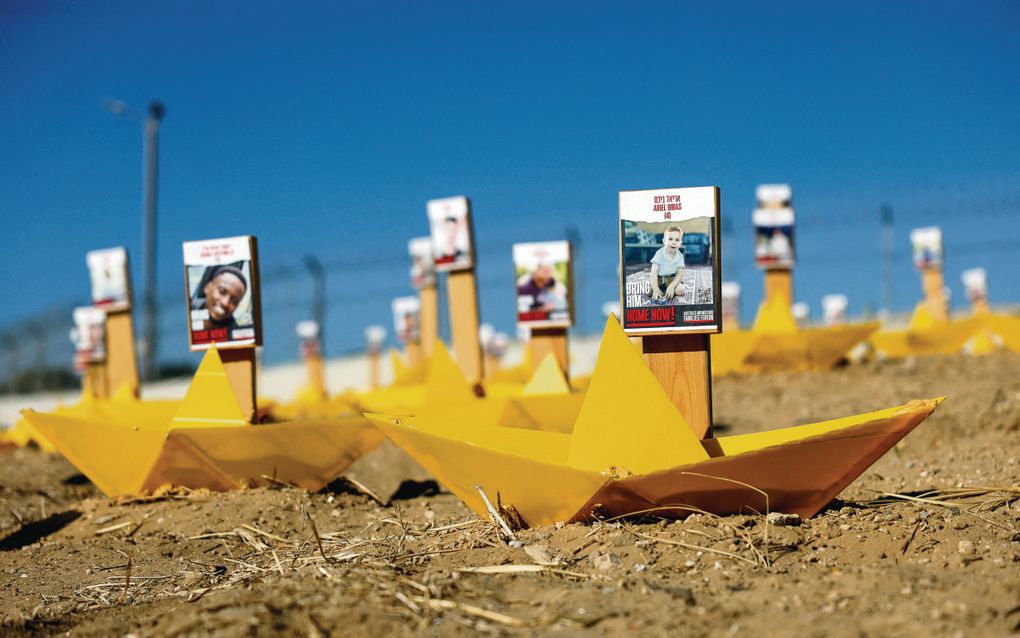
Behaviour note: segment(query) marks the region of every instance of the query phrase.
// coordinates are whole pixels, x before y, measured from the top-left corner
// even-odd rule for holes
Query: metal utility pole
[[[325,354],[325,339],[324,341],[325,327],[326,292],[325,277],[325,271],[318,259],[309,254],[304,257],[304,265],[311,275],[313,279],[312,314],[311,318],[319,325],[319,340],[321,353]]]
[[[578,333],[584,334],[584,306],[582,302],[583,280],[581,262],[582,237],[576,226],[570,223],[565,230],[565,235],[571,246],[571,253],[573,273],[571,273],[572,281],[568,285],[573,285],[573,302],[575,306],[573,311]]]
[[[883,205],[880,210],[882,229],[883,271],[883,307],[888,314],[893,312],[895,297],[894,284],[895,262],[895,245],[893,211],[889,205]]]
[[[145,133],[143,210],[143,307],[144,314],[141,347],[141,352],[143,379],[147,381],[155,380],[157,374],[158,330],[157,283],[156,264],[158,167],[158,145],[160,123],[166,112],[165,106],[159,100],[152,100],[149,105],[144,129]]]

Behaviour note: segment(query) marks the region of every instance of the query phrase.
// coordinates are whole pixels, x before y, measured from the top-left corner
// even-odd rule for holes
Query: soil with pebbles
[[[1020,466],[1020,357],[1005,353],[980,358],[954,357],[852,366],[820,374],[780,373],[718,379],[713,402],[721,434],[749,432],[889,407],[915,398],[950,397],[934,414],[811,521],[790,521],[754,516],[693,516],[679,523],[650,519],[531,528],[508,540],[446,492],[401,499],[384,508],[342,479],[316,495],[289,488],[251,490],[224,494],[172,493],[149,499],[107,500],[60,457],[33,450],[0,452],[0,635],[150,636],[380,636],[505,634],[512,635],[799,635],[1002,636],[1020,632],[1020,502],[1016,490]],[[977,486],[969,499],[948,498],[940,504],[904,500],[878,501],[879,494],[932,492],[951,497]]]

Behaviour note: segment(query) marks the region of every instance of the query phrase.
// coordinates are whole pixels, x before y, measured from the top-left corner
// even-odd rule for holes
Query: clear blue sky
[[[791,182],[801,225],[796,294],[816,307],[825,292],[847,292],[855,310],[881,301],[877,209],[885,201],[897,211],[897,243],[905,251],[909,227],[937,222],[947,229],[947,279],[960,301],[959,271],[976,265],[988,267],[993,302],[1020,300],[1015,266],[1020,230],[1020,2],[693,3],[344,3],[76,2],[0,0],[0,260],[0,328],[60,302],[88,299],[84,253],[91,248],[127,245],[140,271],[141,121],[115,118],[100,106],[105,96],[121,99],[140,112],[151,97],[167,103],[161,151],[159,270],[163,296],[182,295],[180,245],[183,240],[239,234],[257,234],[265,269],[295,267],[306,252],[337,264],[356,258],[367,265],[349,272],[331,269],[333,329],[359,335],[367,322],[389,323],[388,298],[405,293],[406,239],[426,232],[425,200],[460,193],[472,197],[481,256],[483,319],[512,329],[510,242],[561,238],[568,223],[580,228],[585,245],[588,315],[615,294],[616,192],[621,189],[718,184],[735,234],[727,246],[735,266],[723,276],[742,281],[748,314],[760,296],[760,275],[750,265],[750,217],[756,183]],[[902,258],[897,269],[898,308],[909,308],[920,294],[916,276]],[[291,358],[293,310],[277,330],[290,341],[275,357]],[[290,297],[290,305],[304,304],[301,287]]]

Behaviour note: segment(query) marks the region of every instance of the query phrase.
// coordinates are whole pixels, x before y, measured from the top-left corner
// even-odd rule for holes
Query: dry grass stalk
[[[476,484],[475,486],[481,496],[492,521],[502,532],[509,541],[517,540],[515,533],[503,518],[493,505],[484,490],[480,484]]]

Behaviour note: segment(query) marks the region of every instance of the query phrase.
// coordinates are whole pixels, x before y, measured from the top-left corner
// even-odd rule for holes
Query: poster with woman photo
[[[399,342],[405,345],[419,342],[420,338],[419,327],[420,303],[418,297],[407,296],[393,299],[391,306],[393,315],[395,334]]]
[[[721,331],[721,312],[719,258],[719,192],[717,186],[630,191],[619,192],[622,327],[630,334],[668,333],[715,333]]]
[[[427,212],[430,223],[434,262],[437,271],[455,271],[473,268],[473,247],[469,200],[464,196],[447,198],[432,200],[427,203]]]
[[[214,342],[218,348],[261,346],[261,324],[257,253],[257,242],[251,235],[228,238],[187,242],[183,244],[189,328],[189,342],[192,350],[205,350]]]
[[[435,264],[433,253],[432,237],[417,237],[411,239],[408,244],[408,250],[411,261],[410,276],[412,286],[416,289],[428,288],[436,286]]]
[[[795,215],[792,206],[792,191],[788,184],[766,184],[758,186],[756,190],[757,206],[752,215],[755,237],[754,251],[756,266],[765,269],[792,269],[795,262],[795,245],[794,241]]]
[[[86,260],[89,271],[93,304],[109,312],[129,309],[131,304],[130,281],[128,270],[128,261],[126,249],[122,247],[90,251],[86,255]]]
[[[516,303],[518,324],[533,327],[570,327],[573,322],[571,267],[571,249],[569,241],[514,243],[512,251],[515,270]]]
[[[943,256],[942,233],[940,227],[933,226],[913,229],[910,234],[913,256],[915,267],[919,270],[937,269],[942,267]]]

